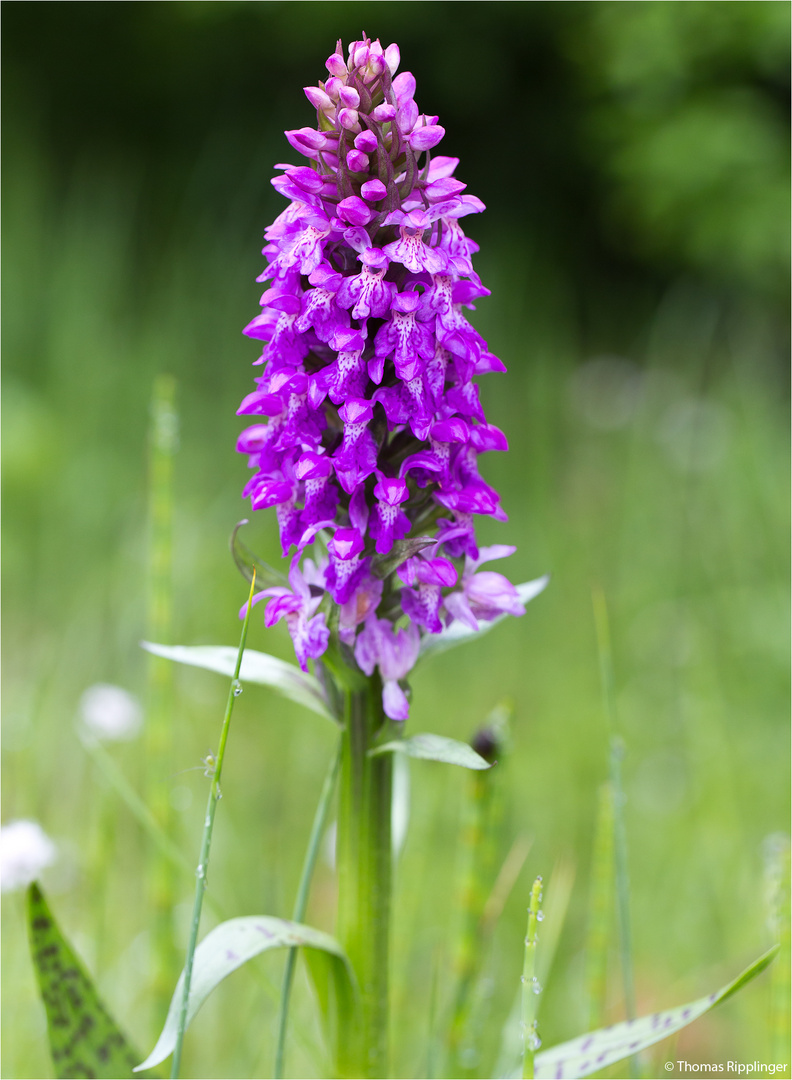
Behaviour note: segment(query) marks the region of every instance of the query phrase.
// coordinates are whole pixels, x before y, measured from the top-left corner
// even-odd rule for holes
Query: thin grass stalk
[[[600,787],[598,794],[598,808],[591,870],[586,953],[585,981],[588,1010],[587,1030],[597,1030],[605,1025],[608,955],[611,932],[611,923],[614,900],[615,871],[614,854],[614,802],[612,785],[608,782]]]
[[[469,1073],[462,1060],[470,1003],[470,992],[482,962],[480,924],[491,883],[490,873],[492,841],[489,821],[494,791],[490,770],[471,773],[467,779],[462,838],[464,863],[460,891],[462,910],[461,928],[457,940],[455,963],[457,987],[449,1031],[450,1075],[463,1077]]]
[[[147,636],[151,641],[168,642],[172,640],[172,611],[173,607],[172,560],[173,459],[177,446],[176,382],[170,375],[160,375],[154,381],[150,410],[149,447],[149,507]],[[173,768],[173,665],[164,659],[150,656],[148,662],[147,712],[143,739],[145,756],[145,801],[164,834],[171,836],[174,822],[167,784],[163,781]],[[168,1006],[178,956],[174,939],[172,915],[175,905],[177,889],[172,859],[162,858],[162,844],[147,859],[147,889],[152,918],[153,971],[150,1006],[158,1013]]]
[[[626,1015],[628,1021],[636,1018],[636,1009],[631,938],[630,895],[627,842],[624,813],[625,800],[622,781],[621,766],[624,755],[624,742],[618,731],[615,697],[611,639],[607,606],[604,593],[596,586],[592,593],[604,706],[609,728],[609,771],[613,797],[614,861],[618,922],[619,951]],[[638,1062],[634,1059],[630,1059],[633,1076],[639,1076]]]
[[[323,784],[312,827],[293,911],[293,921],[302,922],[305,916],[311,882],[319,850],[335,788],[341,760],[342,746],[340,741],[339,746],[332,760]],[[278,1080],[283,1076],[285,1055],[285,1049],[291,993],[298,949],[295,947],[288,950],[282,985],[280,1004],[276,1053],[273,1077]]]
[[[342,1016],[342,1036],[339,1041],[338,1074],[349,1077],[380,1078],[388,1075],[388,994],[390,905],[392,860],[391,839],[392,755],[369,756],[376,737],[383,729],[382,692],[379,676],[359,680],[359,688],[345,690],[345,712],[341,759],[337,854],[339,892],[338,905],[338,936],[353,966],[360,990],[360,1025]]]
[[[196,948],[204,894],[206,888],[208,867],[216,808],[221,796],[220,780],[234,702],[242,690],[239,677],[245,646],[255,586],[256,573],[254,568],[234,674],[230,686],[217,755],[215,759],[207,805],[201,848],[196,874],[196,886],[192,918],[184,968],[184,983],[179,1015],[176,1043],[173,1055],[171,1075],[172,1080],[178,1077],[185,1029],[186,1025],[194,956]]]
[[[471,1061],[476,1051],[470,1043],[470,1021],[474,987],[482,968],[488,936],[497,913],[492,908],[486,921],[485,916],[491,893],[502,808],[498,787],[498,769],[472,772],[467,779],[462,834],[462,867],[459,890],[461,898],[461,926],[457,937],[454,963],[457,985],[447,1037],[447,1074],[462,1078],[475,1074]],[[484,727],[472,740],[473,747],[489,760],[500,758],[503,747],[494,730]]]
[[[790,844],[788,836],[775,836],[772,851],[768,860],[767,874],[770,879],[770,923],[773,936],[781,948],[771,971],[770,982],[770,1004],[768,1012],[769,1039],[770,1047],[769,1060],[779,1063],[790,1063],[790,1021],[792,1013],[790,987],[790,949],[791,945],[790,924]]]
[[[428,1023],[426,1061],[426,1080],[434,1080],[439,1056],[438,1049],[442,1054],[442,1047],[438,1046],[439,1040],[436,1031],[438,1007],[438,1001],[442,962],[440,948],[435,946],[432,957],[431,975],[428,1008]]]
[[[159,850],[161,855],[179,869],[192,875],[194,869],[185,855],[170,838],[147,804],[140,796],[119,767],[113,758],[96,739],[82,736],[83,745],[97,767],[144,831]]]
[[[528,921],[524,952],[524,964],[522,977],[521,1026],[523,1045],[522,1080],[534,1080],[534,1054],[541,1044],[537,1032],[537,1017],[539,997],[541,987],[536,976],[537,927],[541,918],[540,904],[542,897],[542,878],[538,875],[532,887],[528,911]]]

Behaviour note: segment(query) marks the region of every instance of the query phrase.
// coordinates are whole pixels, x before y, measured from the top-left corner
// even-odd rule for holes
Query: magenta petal
[[[388,680],[383,685],[382,701],[385,714],[391,719],[397,721],[406,721],[409,716],[409,704],[403,691],[396,681]]]

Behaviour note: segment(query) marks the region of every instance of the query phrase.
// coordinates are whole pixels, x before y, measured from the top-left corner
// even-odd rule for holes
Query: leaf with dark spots
[[[90,979],[53,919],[39,886],[34,883],[29,887],[27,899],[29,936],[33,961],[47,1017],[49,1044],[57,1078],[107,1078],[133,1077],[132,1069],[139,1057],[129,1045],[100,999]]]

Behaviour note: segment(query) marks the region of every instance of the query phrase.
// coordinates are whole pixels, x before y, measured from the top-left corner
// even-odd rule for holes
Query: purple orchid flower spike
[[[292,553],[291,589],[267,590],[267,626],[286,618],[301,665],[324,654],[330,626],[365,672],[378,667],[386,686],[386,715],[403,720],[408,707],[398,680],[406,677],[418,632],[435,634],[456,618],[471,627],[502,613],[523,614],[515,588],[501,575],[478,567],[513,550],[501,547],[478,549],[475,523],[480,515],[506,520],[498,495],[478,470],[481,454],[508,449],[504,435],[486,420],[476,379],[505,368],[467,318],[476,301],[489,294],[471,265],[478,246],[464,235],[461,220],[485,208],[455,174],[459,159],[435,152],[445,133],[438,117],[420,113],[413,74],[399,71],[399,48],[366,39],[353,43],[346,58],[340,42],[327,62],[328,78],[304,90],[317,122],[285,133],[303,164],[280,164],[273,185],[289,204],[265,233],[262,310],[244,332],[262,343],[261,373],[238,411],[253,421],[237,442],[254,473],[245,490],[255,509],[276,509],[284,554]],[[399,543],[428,533],[437,539],[430,557],[419,554],[402,563],[395,581],[384,584],[377,569]],[[322,543],[328,556],[308,582],[308,547]],[[338,609],[331,620],[317,614],[320,597],[328,593]],[[391,626],[405,617],[408,625],[396,632]]]

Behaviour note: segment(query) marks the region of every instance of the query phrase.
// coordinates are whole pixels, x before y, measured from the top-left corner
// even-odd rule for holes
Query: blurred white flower
[[[25,820],[17,820],[0,828],[0,889],[4,892],[26,887],[37,878],[42,870],[54,862],[57,854],[57,848],[36,822]]]
[[[138,734],[142,726],[143,717],[141,705],[135,697],[120,687],[108,684],[95,684],[87,689],[81,697],[78,710],[83,733],[105,741],[130,740]]]

